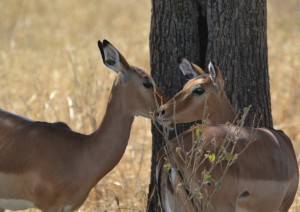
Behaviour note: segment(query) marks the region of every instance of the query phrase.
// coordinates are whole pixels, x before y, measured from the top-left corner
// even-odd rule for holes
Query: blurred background
[[[124,1],[92,0],[88,1],[80,0],[61,1],[57,0],[48,1],[36,0],[0,0],[0,108],[32,119],[51,122],[60,120],[67,123],[73,130],[88,134],[94,131],[101,121],[115,74],[107,69],[102,62],[97,45],[97,39],[107,39],[114,44],[131,64],[150,72],[149,59],[149,39],[151,8],[151,1],[131,0]],[[300,156],[300,41],[300,0],[273,0],[268,2],[268,29],[269,65],[272,100],[272,110],[275,128],[284,130],[293,141],[297,152],[298,160]],[[129,143],[124,157],[116,168],[97,184],[80,211],[145,211],[150,171],[151,143],[150,122],[142,118],[137,118],[134,123]],[[291,211],[300,211],[300,191]]]

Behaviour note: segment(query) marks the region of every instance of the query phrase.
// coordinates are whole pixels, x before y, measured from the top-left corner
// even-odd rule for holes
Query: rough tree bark
[[[176,61],[178,56],[184,56],[188,59],[204,68],[207,63],[212,60],[220,67],[225,81],[225,89],[228,96],[236,111],[243,111],[243,108],[252,105],[246,124],[251,127],[255,116],[255,126],[272,126],[271,106],[269,85],[267,47],[266,10],[266,0],[259,1],[251,0],[240,1],[236,0],[152,0],[152,10],[150,40],[151,73],[158,86],[170,97],[171,97],[181,89],[185,81],[181,75]],[[155,186],[155,164],[157,150],[164,144],[163,138],[153,125],[152,128],[153,139],[152,156],[151,179],[149,190],[147,211],[158,211],[158,204]],[[187,128],[185,126],[179,128],[179,133]]]
[[[253,105],[248,116],[246,125],[251,126],[255,117],[254,125],[272,127],[271,103],[268,71],[267,28],[267,21],[266,0],[261,1],[249,0],[237,1],[239,0],[229,1],[208,0],[207,5],[208,41],[206,56],[206,61],[213,60],[219,65],[223,74],[225,81],[225,89],[228,96],[236,111],[242,111],[243,108]]]
[[[205,61],[201,59],[200,55],[205,53],[204,48],[198,48],[202,45],[200,41],[201,32],[199,32],[200,28],[198,27],[199,21],[199,13],[197,3],[192,0],[170,0],[164,1],[156,0],[152,0],[152,13],[150,39],[150,50],[151,72],[152,76],[159,87],[164,90],[167,96],[171,97],[181,89],[185,81],[179,72],[177,61],[177,56],[185,56],[191,60],[198,64],[204,64]],[[152,132],[153,138],[152,153],[151,182],[149,188],[147,211],[159,211],[157,202],[158,203],[155,186],[156,185],[155,176],[156,156],[157,150],[165,144],[161,134],[158,131],[155,126],[152,125]],[[179,133],[187,128],[183,126],[179,126],[177,129]]]

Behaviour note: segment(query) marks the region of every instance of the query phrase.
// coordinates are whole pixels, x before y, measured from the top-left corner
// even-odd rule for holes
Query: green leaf
[[[220,188],[221,184],[221,181],[217,181],[215,184],[216,188]]]
[[[226,160],[231,161],[233,160],[234,156],[232,153],[226,152],[225,156]]]
[[[163,166],[165,171],[168,173],[171,168],[171,164],[169,163],[165,163],[167,164],[163,164],[165,165]]]
[[[214,163],[216,159],[216,155],[212,153],[213,154],[205,154],[205,157],[208,158],[211,163]]]
[[[176,152],[179,153],[180,153],[182,149],[180,147],[176,147]]]
[[[204,173],[203,174],[203,180],[206,182],[211,182],[212,180],[212,176],[206,172]]]
[[[201,137],[202,133],[202,129],[199,127],[196,128],[196,133],[197,139]]]

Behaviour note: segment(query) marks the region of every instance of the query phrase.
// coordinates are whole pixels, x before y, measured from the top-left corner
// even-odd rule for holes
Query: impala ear
[[[179,65],[180,69],[187,80],[189,80],[196,77],[200,75],[206,75],[206,73],[198,66],[189,62],[188,60],[183,57],[178,57],[177,61]]]
[[[208,65],[208,69],[210,76],[211,79],[213,83],[216,88],[220,89],[224,87],[224,83],[222,75],[219,68],[218,69],[218,65],[217,67],[214,62],[210,61]]]
[[[109,41],[105,40],[102,41],[104,42],[98,41],[98,45],[103,61],[104,64],[109,68],[113,70],[118,73],[119,72],[125,73],[126,72],[131,69],[129,65],[125,59],[119,52]]]

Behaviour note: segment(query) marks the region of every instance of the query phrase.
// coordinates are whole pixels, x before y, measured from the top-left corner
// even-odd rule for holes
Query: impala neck
[[[134,116],[125,111],[124,110],[123,105],[126,104],[123,100],[124,91],[123,91],[115,86],[112,89],[108,102],[108,104],[102,122],[99,127],[94,133],[89,136],[88,155],[87,157],[89,158],[87,166],[91,167],[90,171],[94,172],[93,176],[97,176],[96,182],[101,179],[101,178],[116,166],[122,157],[125,151],[129,139],[131,127],[134,119]]]
[[[236,114],[224,90],[221,90],[218,98],[219,102],[215,102],[209,106],[213,111],[212,113],[208,113],[206,123],[209,124],[224,124],[228,122],[233,123],[235,123],[234,122],[236,118]]]

